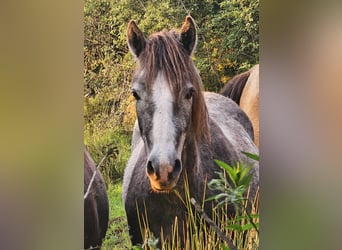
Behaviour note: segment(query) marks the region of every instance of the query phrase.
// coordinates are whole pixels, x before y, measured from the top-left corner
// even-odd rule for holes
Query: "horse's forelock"
[[[147,41],[146,46],[139,59],[139,68],[145,72],[145,85],[147,90],[151,91],[153,83],[159,72],[165,73],[164,74],[175,99],[181,98],[181,94],[186,82],[191,82],[196,90],[193,97],[192,118],[192,124],[193,132],[197,140],[204,140],[209,139],[208,114],[203,94],[202,93],[202,81],[190,57],[180,42],[178,34],[173,31],[166,31],[162,31],[151,35]]]
[[[144,70],[146,82],[145,82],[147,89],[151,90],[151,85],[152,85],[159,72],[163,72],[171,88],[172,92],[176,93],[180,91],[183,80],[182,67],[188,64],[185,60],[184,53],[183,49],[179,46],[177,36],[174,32],[161,31],[150,36],[148,40],[145,48],[139,61],[140,69]]]

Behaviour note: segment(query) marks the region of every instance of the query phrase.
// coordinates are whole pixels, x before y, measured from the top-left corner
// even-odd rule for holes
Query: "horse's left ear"
[[[193,18],[191,16],[187,16],[184,23],[183,24],[180,33],[180,40],[184,47],[190,56],[192,54],[196,46],[197,42],[197,32]]]

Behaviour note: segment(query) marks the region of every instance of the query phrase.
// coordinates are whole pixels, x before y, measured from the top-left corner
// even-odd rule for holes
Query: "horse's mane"
[[[205,139],[209,139],[208,114],[203,94],[202,93],[203,85],[200,77],[191,58],[179,40],[179,35],[174,31],[168,31],[164,30],[160,32],[152,34],[147,40],[145,48],[139,57],[138,63],[138,67],[144,72],[146,81],[145,83],[147,91],[151,91],[153,82],[159,72],[163,72],[165,76],[176,101],[180,103],[180,99],[182,96],[183,89],[189,81],[193,86],[195,90],[193,95],[192,114],[192,126],[194,134],[197,140]]]
[[[220,94],[230,98],[234,101],[239,105],[240,105],[240,98],[247,81],[250,75],[250,71],[251,70],[247,71],[235,76],[231,79],[228,82],[223,88],[220,92]]]

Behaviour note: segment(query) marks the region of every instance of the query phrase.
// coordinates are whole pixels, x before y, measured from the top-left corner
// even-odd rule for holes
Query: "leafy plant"
[[[249,201],[245,194],[249,187],[250,182],[252,177],[250,171],[253,165],[252,164],[248,165],[244,163],[237,163],[233,166],[218,160],[215,160],[215,163],[225,172],[217,172],[220,178],[211,180],[208,184],[209,189],[220,191],[220,193],[214,196],[209,198],[208,200],[215,200],[217,203],[216,207],[224,206],[229,204],[233,204],[235,208],[236,214],[235,223],[228,225],[227,229],[228,228],[241,232],[249,230],[254,228],[258,234],[259,224],[254,222],[254,219],[258,219],[258,214],[250,214],[250,211],[247,211],[245,204],[249,202]],[[259,160],[259,156],[247,152],[243,152],[245,155],[254,160]],[[231,182],[227,181],[226,175],[228,175]],[[246,220],[250,223],[240,223]]]
[[[213,190],[217,190],[222,192],[208,199],[209,200],[214,200],[218,202],[217,206],[220,206],[230,202],[235,205],[237,212],[242,206],[243,202],[245,199],[244,194],[248,188],[252,175],[248,173],[253,165],[246,166],[238,163],[233,167],[219,160],[215,160],[215,163],[226,172],[217,172],[220,178],[211,180],[208,184],[208,187]],[[232,183],[227,182],[225,174],[228,174]]]

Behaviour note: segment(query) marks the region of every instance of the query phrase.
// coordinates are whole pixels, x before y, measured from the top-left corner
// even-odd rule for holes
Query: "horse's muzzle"
[[[147,176],[149,177],[151,186],[154,191],[159,192],[165,192],[172,190],[176,185],[182,170],[182,165],[180,160],[176,159],[173,165],[169,164],[156,164],[156,161],[150,160],[148,161],[146,169]]]

